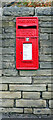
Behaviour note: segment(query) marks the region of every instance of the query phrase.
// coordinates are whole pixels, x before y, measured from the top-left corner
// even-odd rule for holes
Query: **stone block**
[[[0,34],[2,34],[2,25],[0,28]]]
[[[51,44],[53,39],[53,34],[50,33],[49,36],[50,41],[51,39]]]
[[[52,81],[51,79],[51,84],[48,84],[48,91],[51,91],[49,92],[53,91],[53,86]]]
[[[43,70],[39,69],[36,71],[20,71],[20,75],[23,76],[51,76],[51,69],[41,69]]]
[[[33,83],[36,84],[40,84],[38,83],[43,84],[51,84],[51,77],[47,76],[42,77],[44,76],[36,76],[34,77],[33,78]],[[53,77],[52,76],[52,78],[53,78]],[[52,82],[53,84],[53,81]]]
[[[41,32],[46,33],[52,32],[52,30],[51,30],[53,26],[53,22],[49,22],[47,19],[47,23],[45,20],[44,22],[40,21],[39,22],[39,26],[41,30]],[[48,30],[48,31],[47,32],[47,30]]]
[[[12,21],[16,18],[13,16],[7,16],[3,15],[5,16],[2,15],[2,21],[7,21],[7,22]]]
[[[4,62],[2,62],[2,68],[5,69],[14,69],[15,67],[14,61],[10,62],[11,61],[6,62],[8,61]]]
[[[49,100],[49,108],[53,108],[53,100]]]
[[[2,55],[0,55],[0,60],[2,63]]]
[[[2,55],[2,47],[0,47],[0,55]]]
[[[2,69],[2,61],[0,61],[0,69]]]
[[[0,40],[2,40],[2,34],[0,34]]]
[[[2,21],[2,27],[8,27],[9,26],[9,22],[7,21]]]
[[[43,92],[42,95],[43,99],[53,99],[53,92]]]
[[[24,108],[24,113],[29,113],[27,114],[32,113],[32,108]]]
[[[52,22],[50,25],[50,29],[48,25],[48,28],[41,28],[41,32],[44,33],[53,33],[52,29],[53,29],[52,27],[51,29]],[[45,27],[47,26],[45,25],[44,23]]]
[[[14,7],[10,6],[12,7],[4,7],[3,11],[3,15],[10,16],[22,16],[20,15],[25,16],[33,16],[34,14],[34,8],[32,7]]]
[[[42,46],[40,49],[40,54],[44,55],[42,54],[47,55],[51,55],[51,53],[53,53],[51,50],[51,45],[50,47]],[[52,49],[53,51],[53,48]]]
[[[15,39],[4,39],[2,42],[2,46],[5,47],[14,47],[15,45]]]
[[[0,22],[0,28],[2,28],[2,19]]]
[[[8,99],[13,98],[21,98],[21,92],[13,92],[5,91],[3,92],[4,91],[0,92],[0,99],[2,94],[2,98],[10,98]]]
[[[42,34],[44,33],[40,33],[40,40],[48,40],[48,34],[46,33]]]
[[[51,16],[47,17],[49,16],[38,16],[39,21],[45,22],[49,22],[47,21],[51,22],[52,21]],[[53,16],[52,17],[53,19]]]
[[[3,73],[2,71],[3,76],[9,76],[7,77],[16,76],[18,75],[18,71],[17,73],[16,69],[3,69]]]
[[[40,61],[43,61],[46,62],[44,61],[51,62],[53,61],[51,58],[51,55],[40,55]]]
[[[2,47],[2,40],[0,38],[0,47]]]
[[[11,27],[5,27],[5,32],[8,33],[14,33],[16,28],[9,26]]]
[[[40,62],[40,68],[52,68],[53,62]]]
[[[15,102],[11,99],[12,100],[8,99],[0,99],[0,107],[13,107],[14,103]]]
[[[0,70],[0,76],[2,76],[2,70]]]
[[[8,38],[12,39],[15,39],[15,33],[10,33],[12,34],[8,33],[3,33],[2,35],[2,39],[10,39]]]
[[[27,98],[30,99],[28,98],[33,99],[40,99],[40,92],[23,92],[22,96],[23,94],[23,98]]]
[[[40,86],[40,84],[36,85],[18,85],[10,84],[9,87],[10,91],[18,91],[16,90],[23,91],[46,91],[46,85],[45,84],[41,84]]]
[[[1,91],[4,90],[2,91],[8,90],[8,88],[7,84],[0,84],[0,91]]]
[[[14,27],[15,25],[13,21],[9,21],[9,27]]]
[[[52,13],[53,7],[36,7],[35,10],[35,15],[38,16],[45,16],[43,15],[48,16],[49,14],[49,16],[53,15],[53,11]]]
[[[51,40],[48,40],[44,41],[46,40],[41,40],[40,43],[40,47],[43,47],[41,46],[45,47],[49,47],[53,46],[51,43]]]
[[[39,21],[41,21],[45,22],[50,21],[51,23],[52,18],[51,20],[51,16],[47,17],[49,16],[38,16]],[[52,17],[53,19],[53,16]]]
[[[3,11],[2,7],[0,7],[0,17],[2,17]]]
[[[16,107],[46,107],[46,101],[44,100],[27,100],[21,99],[23,100],[16,100]]]
[[[23,108],[0,108],[0,113],[23,113]]]
[[[11,47],[6,47],[8,48],[2,48],[2,55],[3,55],[10,54],[8,55],[14,54],[14,52],[15,48]]]
[[[33,113],[37,115],[44,114],[42,115],[46,114],[44,115],[51,114],[51,109],[47,108],[43,109],[45,108],[39,109],[35,109],[34,107],[33,112]]]
[[[14,77],[16,78],[12,77],[2,77],[2,83],[15,83],[24,84],[28,84],[32,82],[32,81],[31,77]]]
[[[51,47],[43,47],[43,53],[49,54],[50,55],[52,51],[51,52]],[[52,50],[53,50],[53,49],[52,48]]]
[[[8,55],[3,55],[2,58],[2,62],[13,62],[15,60],[15,56],[13,55],[6,54]]]
[[[2,54],[0,54],[0,62],[2,62]]]

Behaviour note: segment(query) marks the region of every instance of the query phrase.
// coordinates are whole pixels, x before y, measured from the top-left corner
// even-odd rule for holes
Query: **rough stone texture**
[[[2,70],[0,70],[0,76],[2,76]]]
[[[51,20],[51,16],[47,17],[49,16],[38,16],[39,20],[39,21],[44,22],[45,21],[46,22],[50,21],[51,23],[52,18]],[[37,9],[39,9],[38,7]],[[53,19],[53,16],[52,17]]]
[[[40,93],[38,92],[23,92],[23,98],[27,98],[34,99],[40,99]]]
[[[20,71],[20,75],[23,76],[50,76],[51,74],[51,69],[44,69],[46,70],[42,69],[44,70],[39,69],[36,71]],[[53,70],[52,69],[52,71],[53,71]]]
[[[48,91],[51,91],[49,92],[53,91],[53,84],[48,84]]]
[[[49,100],[49,108],[53,108],[53,100]]]
[[[2,91],[7,90],[8,90],[8,88],[7,84],[0,84],[0,91],[4,90]]]
[[[2,35],[2,39],[6,38],[4,39],[8,38],[7,39],[11,38],[9,39],[15,39],[15,34],[13,33],[12,32],[10,37],[10,33],[5,33]]]
[[[52,84],[50,83],[52,82],[53,83],[52,79],[51,81],[51,75],[50,77],[46,76],[42,77],[44,76],[39,77],[41,76],[36,76],[34,77],[33,78],[33,83],[35,84],[39,84],[39,83],[43,84],[47,84],[50,85],[48,83]],[[53,80],[53,77],[52,78]]]
[[[24,113],[32,113],[32,108],[24,108]]]
[[[3,55],[2,57],[2,61],[6,62],[11,61],[11,62],[15,60],[15,59],[14,55],[10,55],[6,54],[8,55]]]
[[[21,108],[0,108],[0,112],[5,113],[23,113],[23,109]]]
[[[17,76],[18,74],[16,70],[14,69],[3,69],[3,75],[6,76]]]
[[[14,47],[15,43],[15,40],[13,39],[4,39],[2,42],[2,46],[5,47],[10,47],[8,46],[13,47]]]
[[[40,33],[40,40],[47,40],[48,38],[48,34],[46,33],[42,34],[44,33]]]
[[[9,99],[0,99],[0,106],[3,107],[13,107],[14,103],[14,101]]]
[[[43,92],[42,95],[43,99],[53,99],[53,92]]]
[[[20,100],[16,100],[16,107],[46,107],[46,101],[44,100],[26,100],[22,99]]]
[[[3,48],[2,50],[2,54],[7,55],[5,54],[10,54],[8,55],[13,54],[14,54],[14,48],[13,47],[9,47],[7,48]]]
[[[15,28],[13,27],[8,26],[10,27],[5,27],[5,32],[8,33],[13,33],[15,30]],[[11,24],[12,26],[12,22],[11,20]],[[9,21],[9,23],[10,23],[10,22]]]
[[[14,69],[15,67],[14,60],[13,62],[7,61],[9,62],[3,62],[2,64],[2,68],[5,69]]]
[[[2,55],[2,47],[0,47],[0,55]]]
[[[41,39],[40,43],[40,46],[46,47],[50,46],[51,48],[53,45],[51,44],[51,40],[49,39],[48,41],[47,39],[45,43],[45,39],[43,42]],[[45,56],[47,55],[43,56],[43,59],[45,59],[45,61],[49,61],[51,59],[51,55],[49,55]],[[40,57],[41,57],[41,56],[40,55]],[[46,60],[46,58],[47,58],[47,59]]]
[[[41,28],[41,32],[44,33],[53,33],[52,29],[53,29],[52,27],[51,29],[51,25],[53,28],[52,24],[51,22],[50,27],[50,29],[48,25],[47,24],[48,28]],[[43,24],[44,24],[44,23],[43,22]],[[42,24],[42,26],[43,26],[43,25]],[[45,24],[45,26],[46,26],[46,25]]]
[[[2,94],[2,98],[21,98],[21,92],[10,92],[6,91],[8,92],[0,92],[0,99]]]
[[[52,13],[53,7],[46,7],[46,10],[45,7],[36,7],[35,10],[35,15],[38,16],[42,16],[46,15],[44,16],[49,15],[53,15],[53,11]]]
[[[8,15],[21,16],[21,15],[24,16],[28,16],[32,15],[33,17],[34,13],[34,8],[26,7],[7,7],[9,8],[5,7],[3,10],[3,15]]]
[[[52,68],[53,62],[40,62],[40,68]]]
[[[42,32],[46,33],[45,32],[47,33],[52,32],[53,22],[39,22],[39,25],[41,29],[41,33]],[[42,27],[43,28],[41,28],[41,27]]]
[[[10,91],[18,91],[16,90],[23,91],[46,91],[46,86],[42,84],[40,85],[14,85],[10,84],[9,87]]]
[[[11,16],[4,16],[6,15],[2,16],[2,21],[12,21],[17,17]]]
[[[35,109],[34,107],[34,112],[32,113],[36,114],[40,114],[38,115],[43,114],[47,115],[45,114],[51,114],[51,110],[49,109]]]
[[[23,84],[21,83],[25,84],[28,84],[32,82],[32,81],[31,77],[3,77],[2,79],[2,83],[18,83]]]
[[[1,18],[3,10],[1,6],[0,9],[0,18]]]

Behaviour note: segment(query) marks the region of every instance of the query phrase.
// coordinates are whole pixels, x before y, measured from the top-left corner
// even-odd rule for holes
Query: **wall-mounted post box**
[[[21,70],[34,70],[38,69],[38,65],[39,67],[38,62],[38,18],[36,17],[17,17],[16,20],[16,69]]]

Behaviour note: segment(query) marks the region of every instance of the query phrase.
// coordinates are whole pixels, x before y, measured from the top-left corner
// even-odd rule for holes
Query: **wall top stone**
[[[33,16],[34,14],[34,8],[32,7],[18,7],[14,6],[16,7],[4,7],[3,10],[3,15],[9,16],[7,15],[11,16],[13,15],[16,16]]]
[[[39,16],[46,15],[53,15],[53,10],[52,12],[53,8],[53,7],[36,7],[35,10],[35,16]]]
[[[45,15],[49,16],[53,15],[53,10],[52,12],[53,8],[53,7],[35,7],[37,8],[31,7],[21,7],[13,6],[15,7],[10,6],[12,7],[4,7],[3,10],[3,15],[10,16],[34,16],[34,12],[35,12],[35,16],[42,16],[44,15],[47,16]]]

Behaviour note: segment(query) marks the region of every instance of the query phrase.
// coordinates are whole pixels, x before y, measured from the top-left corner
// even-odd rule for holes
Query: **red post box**
[[[16,20],[16,69],[21,70],[34,70],[38,69],[39,64],[38,63],[38,18],[36,17],[17,17]]]

